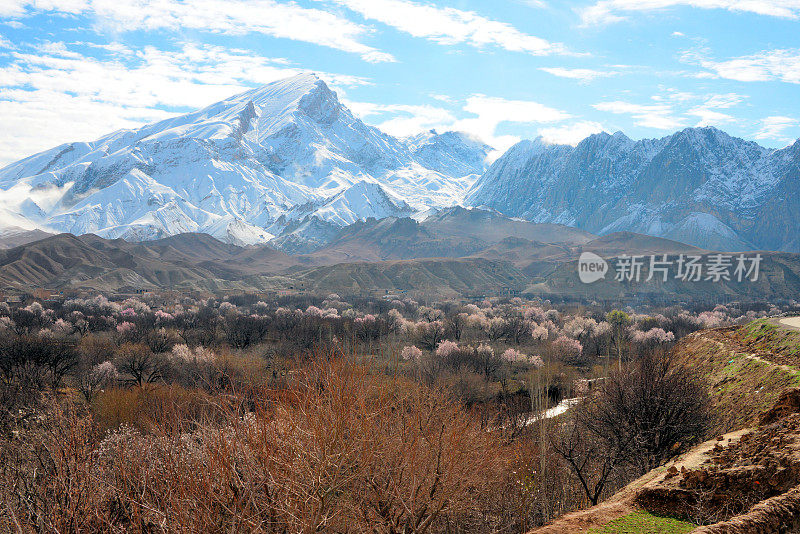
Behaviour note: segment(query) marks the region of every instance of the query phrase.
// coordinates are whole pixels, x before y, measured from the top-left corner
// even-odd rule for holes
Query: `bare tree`
[[[17,381],[21,386],[40,390],[48,386],[54,389],[58,387],[66,374],[77,364],[77,356],[73,343],[63,342],[24,336],[9,340],[0,346],[0,373],[6,383]]]
[[[269,321],[268,317],[233,314],[225,318],[223,325],[227,341],[233,348],[246,348],[263,340],[269,329]]]
[[[708,427],[710,400],[706,388],[699,375],[692,368],[678,364],[674,354],[660,351],[650,351],[643,354],[624,371],[613,373],[609,379],[604,381],[599,393],[594,399],[584,424],[593,433],[602,436],[618,436],[622,439],[632,439],[629,462],[642,474],[658,466],[681,450],[685,446],[702,440]]]
[[[430,351],[435,350],[440,342],[444,339],[445,333],[445,328],[442,321],[425,322],[421,322],[417,324],[416,329],[418,344],[423,348]]]
[[[552,448],[570,467],[591,503],[596,505],[621,467],[626,466],[626,476],[635,478],[660,465],[692,443],[702,440],[709,421],[709,399],[706,389],[695,372],[690,368],[678,365],[672,355],[659,352],[649,352],[623,370],[615,372],[603,383],[598,392],[584,400],[570,415],[567,421],[552,439]]]
[[[621,436],[617,439],[608,440],[608,436],[602,436],[586,430],[585,422],[587,415],[585,408],[579,408],[557,432],[551,443],[553,449],[568,465],[578,480],[589,502],[593,505],[598,504],[619,466],[625,462],[632,440],[631,436]]]
[[[140,387],[144,385],[156,382],[162,378],[166,367],[166,362],[161,358],[152,353],[147,345],[126,343],[119,348],[117,352],[116,366],[120,373],[124,375],[128,375],[128,381]]]
[[[618,310],[613,310],[607,314],[606,318],[612,327],[612,341],[618,353],[618,371],[620,371],[622,367],[623,353],[623,343],[626,337],[626,328],[630,321],[630,317],[625,312]]]

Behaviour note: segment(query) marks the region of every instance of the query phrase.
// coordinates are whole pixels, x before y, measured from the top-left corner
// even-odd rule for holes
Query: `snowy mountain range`
[[[782,150],[771,150],[711,128],[690,128],[660,139],[633,141],[621,133],[592,135],[575,146],[545,144],[541,139],[520,142],[488,168],[486,161],[492,148],[464,133],[431,131],[400,140],[360,121],[324,82],[312,74],[303,74],[256,88],[200,110],[136,129],[118,131],[94,141],[63,144],[0,169],[0,227],[11,227],[143,241],[189,232],[206,233],[229,243],[241,245],[270,243],[287,252],[310,252],[330,242],[342,228],[370,218],[409,217],[420,219],[442,208],[457,205],[486,207],[510,217],[574,226],[595,234],[630,231],[671,239],[714,250],[760,249],[800,252],[800,141]]]
[[[713,127],[686,129],[664,138],[633,141],[621,133],[591,135],[576,146],[548,145],[539,140],[521,142],[496,161],[474,185],[466,197],[465,204],[490,207],[512,217],[519,217],[535,222],[551,222],[575,226],[595,234],[628,231],[668,238],[712,250],[768,250],[800,252],[800,141],[784,149],[772,150],[729,135]]]
[[[286,241],[318,241],[337,229],[368,217],[404,216],[433,207],[451,206],[461,200],[470,184],[485,170],[484,161],[491,148],[462,134],[428,132],[409,140],[397,139],[363,123],[346,108],[324,82],[312,74],[303,74],[254,89],[206,108],[134,130],[120,130],[90,143],[80,142],[62,145],[0,169],[0,218],[7,225],[131,240],[148,240],[186,232],[207,233],[233,244],[265,243],[280,235]]]

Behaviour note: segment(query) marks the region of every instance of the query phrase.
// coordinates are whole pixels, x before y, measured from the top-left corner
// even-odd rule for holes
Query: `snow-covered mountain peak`
[[[318,91],[331,92],[325,82],[314,73],[301,73],[294,76],[279,80],[254,88],[232,97],[230,100],[249,100],[255,103],[264,105],[273,103],[277,101],[292,101],[296,102],[303,98],[307,94]]]
[[[586,150],[599,152],[612,153],[629,149],[636,143],[620,131],[613,134],[604,131],[592,134],[581,141],[576,146],[576,151],[580,152]]]
[[[95,233],[109,238],[152,239],[183,232],[207,233],[238,244],[272,242],[296,251],[323,244],[344,226],[370,217],[411,216],[418,218],[458,204],[490,207],[513,217],[581,226],[589,231],[631,230],[721,248],[720,243],[749,244],[776,249],[796,245],[800,208],[800,142],[781,150],[769,150],[711,127],[686,129],[659,139],[632,140],[620,132],[594,134],[574,146],[550,144],[541,138],[519,142],[486,169],[490,146],[465,133],[432,130],[401,140],[363,122],[338,100],[336,93],[315,74],[302,74],[245,91],[196,111],[137,128],[114,132],[94,141],[63,144],[0,169],[0,214],[7,224],[78,234]]]
[[[93,142],[65,144],[0,169],[0,189],[20,188],[31,193],[29,203],[20,202],[26,195],[12,194],[0,195],[0,210],[19,215],[15,220],[29,222],[31,226],[81,234],[91,232],[114,238],[150,239],[180,232],[207,232],[232,242],[253,243],[290,230],[296,232],[295,222],[313,214],[324,225],[348,224],[360,218],[408,212],[412,210],[453,205],[462,199],[475,174],[483,173],[486,147],[463,134],[434,134],[415,151],[406,143],[362,122],[345,107],[331,88],[315,74],[302,74],[245,91],[207,107],[138,128],[116,131]],[[316,223],[305,226],[315,231],[321,227]]]

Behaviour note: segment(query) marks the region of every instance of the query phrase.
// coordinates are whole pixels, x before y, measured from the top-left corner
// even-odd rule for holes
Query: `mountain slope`
[[[12,226],[0,231],[0,249],[7,249],[33,242],[49,237],[52,234],[38,230],[28,230],[21,228]]]
[[[467,183],[460,178],[478,170],[476,161],[488,148],[474,141],[469,144],[456,134],[449,135],[450,143],[425,143],[417,159],[407,143],[364,124],[340,103],[335,92],[314,75],[304,74],[257,88],[204,108],[137,129],[117,131],[93,142],[65,144],[0,169],[0,189],[17,192],[1,208],[12,218],[37,227],[76,234],[95,233],[105,237],[144,240],[189,232],[201,232],[241,245],[266,242],[308,216],[338,228],[369,216],[404,215],[427,207],[452,205],[463,197]]]
[[[628,231],[663,237],[713,250],[750,250],[760,248],[769,250],[800,251],[797,237],[800,231],[800,142],[781,150],[769,150],[754,143],[732,137],[714,128],[688,128],[662,139],[632,141],[621,133],[591,135],[576,146],[547,145],[539,140],[520,142],[494,163],[476,183],[466,197],[466,204],[491,207],[511,217],[520,217],[537,222],[552,222],[576,226],[597,234]]]
[[[427,295],[506,294],[510,289],[548,298],[579,300],[703,300],[723,298],[764,299],[784,299],[800,293],[800,254],[763,253],[759,279],[752,282],[683,282],[675,279],[634,282],[616,282],[610,275],[606,281],[589,284],[579,283],[576,261],[582,250],[593,250],[609,259],[617,254],[704,253],[694,248],[659,238],[637,235],[616,234],[578,244],[550,243],[498,233],[488,240],[444,233],[410,218],[388,218],[357,223],[341,231],[331,244],[311,254],[290,256],[269,246],[242,247],[222,242],[206,234],[183,234],[153,241],[131,242],[120,239],[109,240],[92,234],[80,236],[61,234],[0,252],[0,287],[26,292],[35,287],[127,292],[138,289],[200,290],[215,291],[228,289],[259,291],[299,286],[309,290],[361,294],[371,291],[420,291]],[[552,225],[523,224],[528,226],[528,237],[534,237],[539,227],[550,233]],[[467,210],[451,215],[455,219],[475,216]],[[709,260],[706,252],[702,264]]]
[[[566,248],[588,242],[595,237],[579,229],[550,224],[536,224],[525,221],[509,219],[495,212],[455,207],[441,210],[420,221],[407,217],[391,217],[380,220],[372,219],[343,228],[325,246],[310,255],[326,263],[337,261],[374,261],[425,258],[456,258],[475,255],[507,238],[521,238],[546,243],[558,243]]]
[[[484,143],[463,133],[450,131],[440,134],[434,130],[430,130],[407,139],[406,142],[414,156],[426,167],[450,176],[482,175],[487,167],[486,160],[493,149]]]

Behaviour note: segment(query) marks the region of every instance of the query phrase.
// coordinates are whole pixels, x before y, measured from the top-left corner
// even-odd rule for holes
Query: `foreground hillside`
[[[538,534],[553,534],[585,532],[596,534],[674,533],[691,532],[707,534],[795,532],[800,524],[800,388],[800,332],[772,319],[761,319],[744,326],[691,333],[675,349],[684,364],[698,368],[706,376],[712,397],[715,425],[710,434],[717,436],[645,475],[596,507],[566,515],[550,525],[531,531]]]

